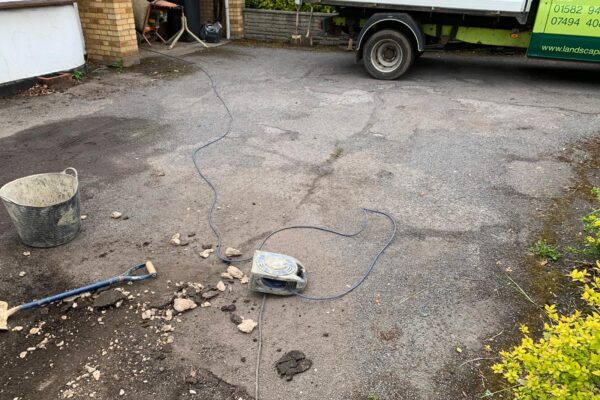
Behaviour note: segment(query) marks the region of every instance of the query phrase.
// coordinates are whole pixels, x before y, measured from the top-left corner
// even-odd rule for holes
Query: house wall
[[[122,61],[124,67],[139,63],[139,55],[131,0],[78,0],[79,12],[87,50],[88,59],[108,64]]]

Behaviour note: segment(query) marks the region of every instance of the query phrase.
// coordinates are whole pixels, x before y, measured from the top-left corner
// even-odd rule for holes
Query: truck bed
[[[531,5],[532,0],[424,0],[307,0],[308,2],[342,6],[372,8],[397,9],[433,12],[445,12],[471,14],[478,14],[511,15],[527,13]]]

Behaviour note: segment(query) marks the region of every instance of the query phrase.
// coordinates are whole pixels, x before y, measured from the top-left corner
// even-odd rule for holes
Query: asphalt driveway
[[[578,179],[578,165],[588,157],[583,144],[595,141],[600,133],[600,86],[598,66],[534,61],[515,56],[431,53],[422,57],[404,80],[386,82],[370,79],[350,53],[229,45],[184,56],[208,70],[235,117],[231,137],[201,152],[200,163],[220,192],[215,220],[226,244],[250,256],[262,237],[279,226],[316,223],[351,232],[362,224],[361,206],[386,210],[398,220],[398,236],[363,286],[345,298],[330,302],[312,302],[294,298],[268,298],[263,321],[263,355],[260,376],[262,399],[437,399],[478,398],[491,383],[480,377],[487,364],[468,360],[490,357],[483,346],[508,343],[518,318],[532,312],[531,306],[505,278],[505,272],[542,303],[546,297],[525,259],[528,247],[539,236],[549,204],[568,193]],[[123,287],[132,295],[118,308],[92,309],[91,298],[15,316],[10,326],[23,326],[23,331],[0,334],[0,398],[248,399],[253,397],[258,333],[241,334],[221,306],[235,304],[239,315],[257,320],[261,297],[236,280],[205,308],[198,307],[167,322],[175,331],[164,330],[165,320],[142,320],[142,311],[190,281],[215,286],[226,267],[213,256],[201,258],[202,245],[215,244],[206,219],[211,193],[196,175],[191,160],[192,150],[222,133],[228,123],[204,73],[194,66],[148,54],[142,66],[125,72],[97,71],[92,79],[66,91],[45,96],[0,98],[0,184],[28,174],[77,168],[81,177],[83,231],[72,243],[52,249],[29,249],[20,243],[5,211],[0,211],[0,298],[13,304],[113,275],[149,257],[161,272],[158,280]],[[352,240],[304,231],[285,232],[270,242],[267,249],[288,254],[302,260],[311,274],[307,293],[317,295],[342,291],[359,277],[390,232],[389,222],[372,215],[367,231]],[[288,350],[303,350],[314,366],[289,382],[277,376],[273,363]],[[174,247],[168,240],[178,232],[190,245]],[[111,211],[121,211],[126,218],[110,219]],[[85,365],[102,372],[97,381]],[[43,322],[41,333],[28,333]],[[239,267],[249,274],[249,263]]]

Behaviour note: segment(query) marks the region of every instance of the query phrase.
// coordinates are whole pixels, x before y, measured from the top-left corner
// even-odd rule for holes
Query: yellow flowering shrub
[[[520,330],[524,335],[520,344],[511,351],[500,351],[501,361],[491,367],[494,372],[502,375],[512,386],[512,390],[515,399],[529,399],[600,400],[600,316],[598,309],[600,302],[600,262],[597,261],[592,271],[574,269],[570,275],[572,280],[581,283],[583,287],[582,299],[589,305],[589,312],[585,313],[577,311],[570,315],[560,315],[556,310],[556,305],[545,305],[548,322],[544,324],[543,337],[536,341],[530,337],[528,327],[522,324]]]
[[[597,209],[582,218],[584,225],[584,230],[587,234],[584,241],[585,250],[584,253],[591,254],[595,256],[600,256],[600,209]],[[593,188],[592,193],[600,203],[600,188]]]

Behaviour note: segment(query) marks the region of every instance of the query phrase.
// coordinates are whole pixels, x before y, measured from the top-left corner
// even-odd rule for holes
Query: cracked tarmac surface
[[[528,268],[523,256],[541,228],[540,216],[551,200],[569,191],[579,162],[587,156],[576,144],[597,139],[600,130],[598,66],[525,60],[519,57],[434,53],[423,56],[404,79],[387,83],[370,79],[349,53],[308,51],[230,45],[185,56],[210,72],[235,118],[231,136],[200,153],[200,165],[219,190],[219,207],[214,217],[227,245],[250,254],[264,236],[281,225],[318,224],[351,232],[361,225],[360,207],[383,209],[395,216],[399,226],[398,236],[363,286],[339,302],[309,302],[294,298],[268,298],[263,321],[264,346],[261,373],[261,399],[365,399],[371,394],[383,399],[431,399],[478,398],[482,391],[480,379],[460,364],[483,354],[484,340],[512,327],[516,318],[529,307],[501,275],[509,265],[517,282],[530,291]],[[190,155],[196,147],[223,133],[227,120],[204,75],[197,68],[151,56],[152,64],[120,74],[106,73],[64,92],[32,99],[0,98],[0,184],[28,174],[78,168],[81,179],[82,213],[87,215],[81,234],[70,244],[52,249],[28,249],[20,243],[3,208],[0,212],[0,298],[14,304],[117,274],[130,266],[151,258],[161,274],[158,280],[123,287],[135,297],[103,314],[88,310],[85,298],[76,310],[60,305],[15,316],[9,324],[25,326],[25,331],[0,334],[0,399],[81,398],[114,399],[123,388],[123,398],[252,399],[257,333],[241,334],[220,307],[235,302],[238,314],[256,321],[261,297],[237,282],[211,302],[212,307],[198,308],[173,319],[173,334],[157,333],[163,321],[142,322],[140,312],[146,304],[177,289],[169,280],[215,285],[226,267],[212,255],[206,260],[199,256],[203,244],[216,243],[205,220],[211,193],[195,174]],[[368,229],[354,240],[310,232],[286,231],[269,242],[266,250],[285,253],[302,261],[309,271],[309,295],[338,293],[357,279],[389,233],[389,223],[371,216]],[[300,350],[313,361],[312,369],[287,382],[277,376],[274,363],[289,350]],[[189,246],[173,247],[168,241],[176,231],[189,238]],[[20,358],[19,354],[48,336],[51,344]],[[100,380],[84,377],[86,363],[103,371]],[[42,336],[24,334],[45,320]],[[111,220],[110,212],[120,211],[129,219]],[[170,80],[160,77],[166,71],[182,71]],[[238,266],[249,274],[249,263]]]

